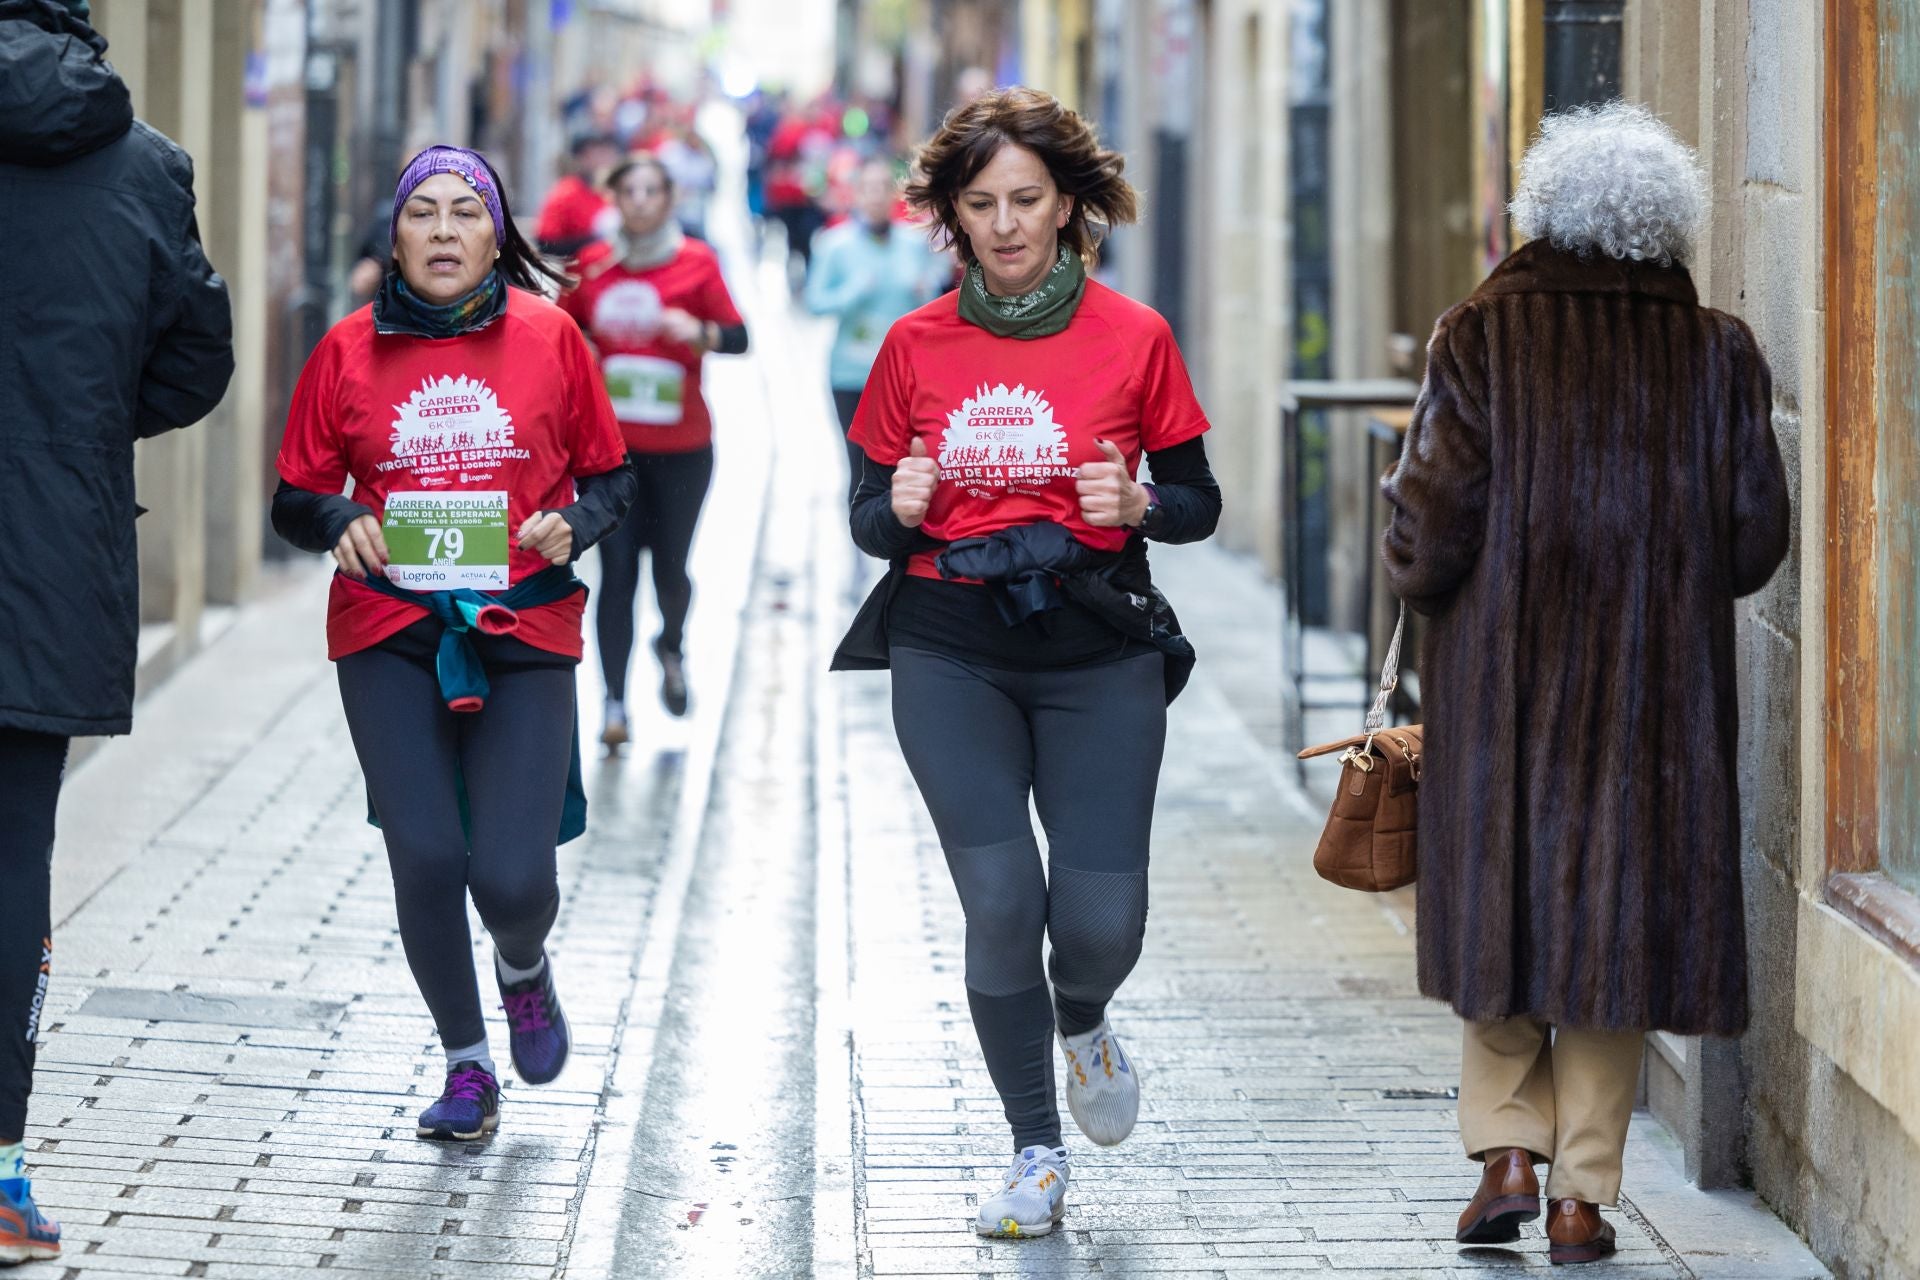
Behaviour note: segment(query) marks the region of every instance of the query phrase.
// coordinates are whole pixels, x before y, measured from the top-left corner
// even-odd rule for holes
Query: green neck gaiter
[[[959,315],[996,336],[1032,339],[1058,334],[1068,326],[1084,293],[1087,276],[1081,257],[1062,245],[1058,262],[1037,290],[1015,297],[999,297],[987,292],[982,265],[976,261],[969,265],[959,292]]]

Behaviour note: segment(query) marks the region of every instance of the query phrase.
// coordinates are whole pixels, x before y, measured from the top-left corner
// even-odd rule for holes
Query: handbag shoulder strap
[[[1406,605],[1402,601],[1396,627],[1384,662],[1378,693],[1365,719],[1364,729],[1370,738],[1385,726],[1389,701],[1398,686],[1401,650],[1406,620]]]

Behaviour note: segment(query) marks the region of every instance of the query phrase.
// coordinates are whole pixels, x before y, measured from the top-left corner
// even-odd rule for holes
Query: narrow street
[[[320,641],[322,569],[303,564],[143,707],[137,735],[104,745],[75,772],[63,803],[56,892],[57,961],[30,1142],[45,1205],[67,1225],[68,1254],[26,1277],[381,1275],[485,1277],[1248,1275],[1333,1269],[1347,1275],[1460,1276],[1546,1266],[1538,1234],[1511,1249],[1458,1250],[1451,1222],[1474,1185],[1452,1130],[1458,1023],[1414,993],[1407,907],[1327,887],[1308,867],[1317,821],[1276,746],[1275,594],[1249,566],[1207,547],[1162,550],[1158,567],[1205,655],[1193,688],[1177,706],[1163,782],[1147,955],[1115,1008],[1146,1081],[1142,1121],[1131,1143],[1103,1151],[1071,1135],[1075,1190],[1065,1230],[1038,1242],[978,1241],[967,1223],[975,1194],[1004,1167],[1004,1125],[971,1034],[961,982],[961,919],[936,841],[892,740],[885,675],[828,675],[825,660],[868,573],[845,544],[836,432],[816,380],[824,333],[789,309],[776,272],[762,268],[748,289],[756,352],[716,367],[711,390],[723,434],[719,478],[697,551],[691,719],[642,712],[633,748],[590,766],[591,830],[561,854],[564,907],[552,949],[577,1041],[572,1065],[552,1087],[509,1086],[498,1137],[454,1148],[416,1141],[411,1117],[437,1089],[440,1058],[394,936],[390,886]],[[1685,1183],[1674,1150],[1638,1120],[1611,1274],[1805,1278],[1826,1273],[1748,1193],[1701,1193]],[[598,728],[592,657],[582,669],[583,730]]]

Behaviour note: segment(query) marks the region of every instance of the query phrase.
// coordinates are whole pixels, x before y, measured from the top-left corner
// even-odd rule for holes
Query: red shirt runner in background
[[[1091,280],[1072,320],[1062,333],[1030,340],[995,336],[959,316],[956,294],[948,294],[898,320],[886,336],[851,427],[850,438],[879,463],[895,466],[918,436],[942,473],[922,529],[944,543],[1048,519],[1066,526],[1080,542],[1103,551],[1122,550],[1129,531],[1089,526],[1081,517],[1076,481],[1081,464],[1105,460],[1095,441],[1105,439],[1120,448],[1136,476],[1142,452],[1163,450],[1199,436],[1209,428],[1170,329],[1154,310]],[[909,563],[912,574],[937,579],[933,553],[920,553]]]
[[[569,245],[594,238],[596,234],[595,220],[611,205],[606,195],[580,175],[570,174],[558,179],[541,209],[537,223],[536,238],[541,244]]]
[[[354,499],[384,518],[387,495],[400,492],[456,493],[504,490],[508,494],[509,580],[514,584],[550,566],[543,556],[511,546],[511,538],[528,516],[575,501],[574,477],[605,473],[626,461],[619,430],[587,347],[574,323],[553,304],[512,287],[505,314],[483,329],[450,340],[376,334],[369,305],[334,326],[315,348],[298,381],[276,467],[287,483],[316,493],[341,493],[351,477]],[[422,618],[419,609],[336,574],[331,587],[327,627],[330,659],[373,646]],[[516,637],[548,652],[580,657],[584,596],[522,611]]]
[[[715,252],[702,241],[688,237],[676,257],[655,267],[634,270],[617,261],[613,247],[601,241],[582,251],[574,270],[581,282],[559,302],[591,339],[599,354],[607,388],[628,449],[641,453],[690,452],[712,444],[712,423],[701,382],[702,353],[661,334],[661,313],[673,307],[726,328],[744,323],[726,287]]]

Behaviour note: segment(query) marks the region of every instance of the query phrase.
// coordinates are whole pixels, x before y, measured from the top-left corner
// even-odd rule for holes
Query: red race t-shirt
[[[597,218],[610,206],[609,198],[581,176],[569,174],[563,177],[556,183],[541,210],[537,221],[536,239],[549,243],[564,243],[582,240],[595,235]]]
[[[1066,526],[1081,543],[1106,552],[1123,549],[1129,530],[1090,526],[1081,516],[1076,484],[1080,465],[1104,460],[1098,439],[1117,445],[1136,477],[1142,452],[1162,450],[1198,437],[1209,427],[1170,329],[1154,310],[1092,280],[1065,331],[1035,340],[995,336],[959,316],[957,294],[950,293],[897,320],[883,342],[850,430],[850,438],[879,463],[896,466],[917,435],[942,472],[922,528],[944,543],[989,534],[1011,526],[1051,520]],[[909,562],[912,574],[937,578],[933,553],[920,553]]]
[[[575,501],[574,477],[605,473],[626,460],[619,430],[586,344],[572,319],[541,297],[513,288],[504,315],[481,330],[448,340],[376,334],[369,305],[330,328],[308,359],[296,387],[275,468],[295,488],[340,494],[351,477],[356,499],[384,521],[389,495],[506,492],[509,580],[513,584],[550,566],[544,556],[512,546],[513,535],[528,516]],[[420,619],[421,610],[337,574],[331,588],[327,624],[329,657],[335,659],[371,647]],[[564,600],[522,611],[515,637],[544,650],[578,658],[582,652],[583,596],[578,593]]]
[[[682,453],[704,448],[713,441],[712,420],[701,385],[702,354],[661,334],[661,312],[672,307],[727,328],[744,323],[724,282],[716,255],[709,245],[689,236],[676,257],[655,267],[636,270],[619,263],[611,245],[601,242],[582,250],[576,270],[580,282],[559,303],[581,325],[598,350],[605,383],[628,448],[639,453]]]

